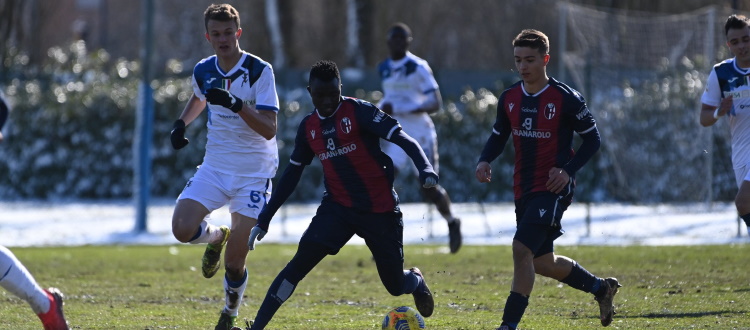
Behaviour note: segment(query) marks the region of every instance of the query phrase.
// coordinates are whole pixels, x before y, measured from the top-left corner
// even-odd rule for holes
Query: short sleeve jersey
[[[427,113],[406,113],[402,112],[415,109],[425,101],[428,94],[438,89],[438,84],[429,65],[426,61],[408,51],[405,57],[395,61],[387,59],[378,65],[378,72],[381,79],[384,96],[380,103],[391,103],[394,109],[393,116],[397,119],[407,132],[411,132],[416,129],[434,128],[433,122]]]
[[[574,156],[573,143],[574,132],[584,134],[595,129],[595,121],[580,93],[551,77],[547,86],[533,95],[526,92],[521,81],[515,84],[501,94],[498,105],[497,118],[493,128],[493,133],[506,137],[511,134],[515,151],[514,174],[514,195],[517,200],[530,193],[548,191],[546,184],[549,178],[548,171],[554,167],[562,168]]]
[[[728,59],[714,66],[709,75],[705,90],[701,98],[701,103],[718,108],[722,99],[731,94],[733,98],[733,106],[728,115],[728,120],[732,142],[732,160],[735,168],[745,166],[750,164],[750,69],[745,69],[739,68],[736,64],[735,59]]]
[[[267,140],[248,126],[239,115],[224,107],[208,103],[207,134],[207,142],[203,165],[224,173],[247,177],[274,178],[278,165],[278,151],[276,137]],[[205,91],[211,88],[224,88],[260,111],[279,111],[279,103],[276,91],[274,74],[270,64],[251,54],[243,52],[240,61],[228,72],[223,72],[215,55],[201,60],[194,68],[192,79],[193,92],[200,100],[205,100]]]
[[[324,177],[325,193],[323,198],[366,212],[381,213],[397,210],[398,200],[393,187],[394,174],[392,160],[380,149],[380,139],[389,139],[400,127],[397,121],[378,109],[371,103],[357,99],[344,97],[335,112],[327,117],[321,117],[317,110],[306,116],[299,125],[290,162],[296,165],[309,165],[313,158],[318,158],[322,164]]]

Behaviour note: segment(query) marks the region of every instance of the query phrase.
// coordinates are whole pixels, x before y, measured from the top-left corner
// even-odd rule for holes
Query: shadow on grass
[[[616,314],[614,317],[615,319],[620,318],[664,318],[668,319],[673,318],[697,318],[709,316],[736,315],[743,315],[747,313],[747,311],[729,311],[725,310],[725,311],[698,312],[676,313],[650,313],[639,315],[624,315]]]

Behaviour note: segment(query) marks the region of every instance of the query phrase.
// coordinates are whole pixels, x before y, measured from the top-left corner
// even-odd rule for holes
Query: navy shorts
[[[362,212],[350,207],[346,207],[331,201],[324,200],[319,207],[309,226],[300,239],[300,243],[316,243],[327,248],[328,255],[335,255],[355,234],[364,239],[376,262],[380,261],[395,262],[403,265],[403,224],[402,213],[398,211],[383,213]]]
[[[517,229],[514,238],[522,243],[532,251],[535,257],[541,256],[554,251],[554,240],[560,237],[564,232],[561,226],[561,220],[564,212],[570,204],[571,195],[563,196],[554,194],[550,192],[540,192],[528,195],[520,199],[515,202]]]

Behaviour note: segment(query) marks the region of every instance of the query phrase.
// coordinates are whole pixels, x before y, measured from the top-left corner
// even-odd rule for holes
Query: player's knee
[[[533,262],[533,252],[524,244],[518,240],[514,240],[512,244],[512,251],[514,260],[520,261],[524,261]]]
[[[195,230],[187,230],[183,227],[173,222],[172,231],[174,237],[179,241],[183,243],[188,243],[195,235]]]
[[[226,263],[225,266],[225,271],[228,278],[233,281],[239,281],[243,278],[245,273],[245,269],[244,264],[240,266],[232,263]]]
[[[739,214],[744,215],[750,213],[750,194],[744,194],[740,191],[735,198],[735,204]]]

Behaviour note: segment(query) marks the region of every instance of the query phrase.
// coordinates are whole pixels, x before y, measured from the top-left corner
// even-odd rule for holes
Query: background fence
[[[558,6],[558,29],[547,29],[552,42],[553,62],[565,63],[549,73],[566,81],[584,94],[603,134],[603,149],[579,174],[578,200],[594,202],[624,202],[635,203],[732,201],[736,189],[730,164],[728,130],[723,120],[715,128],[702,128],[698,123],[699,100],[710,65],[727,56],[721,27],[727,11],[715,6],[681,14],[657,14],[564,4]],[[48,50],[43,65],[29,65],[29,54],[10,48],[2,66],[6,94],[14,106],[4,133],[6,141],[0,149],[0,199],[128,198],[133,194],[132,153],[138,80],[141,74],[140,62],[114,57],[102,49],[90,50],[82,40],[65,47],[54,47]],[[445,108],[433,117],[439,134],[441,181],[456,202],[512,201],[512,164],[510,146],[494,165],[496,179],[490,184],[478,184],[473,176],[475,163],[494,122],[498,95],[518,78],[512,72],[435,69],[445,97]],[[166,60],[162,74],[152,82],[156,107],[152,152],[151,195],[159,197],[176,196],[202,159],[205,142],[205,117],[201,117],[187,128],[191,144],[179,152],[172,151],[168,138],[171,125],[190,96],[189,69],[181,60]],[[291,151],[297,124],[312,108],[305,89],[305,69],[277,70],[281,103],[278,138],[283,169]],[[379,96],[375,74],[371,69],[356,68],[343,70],[345,94],[375,101]],[[292,201],[317,201],[322,193],[322,173],[314,162],[292,197]],[[396,187],[404,201],[420,201],[413,177],[400,177]],[[510,53],[510,40],[499,42],[479,40]]]

